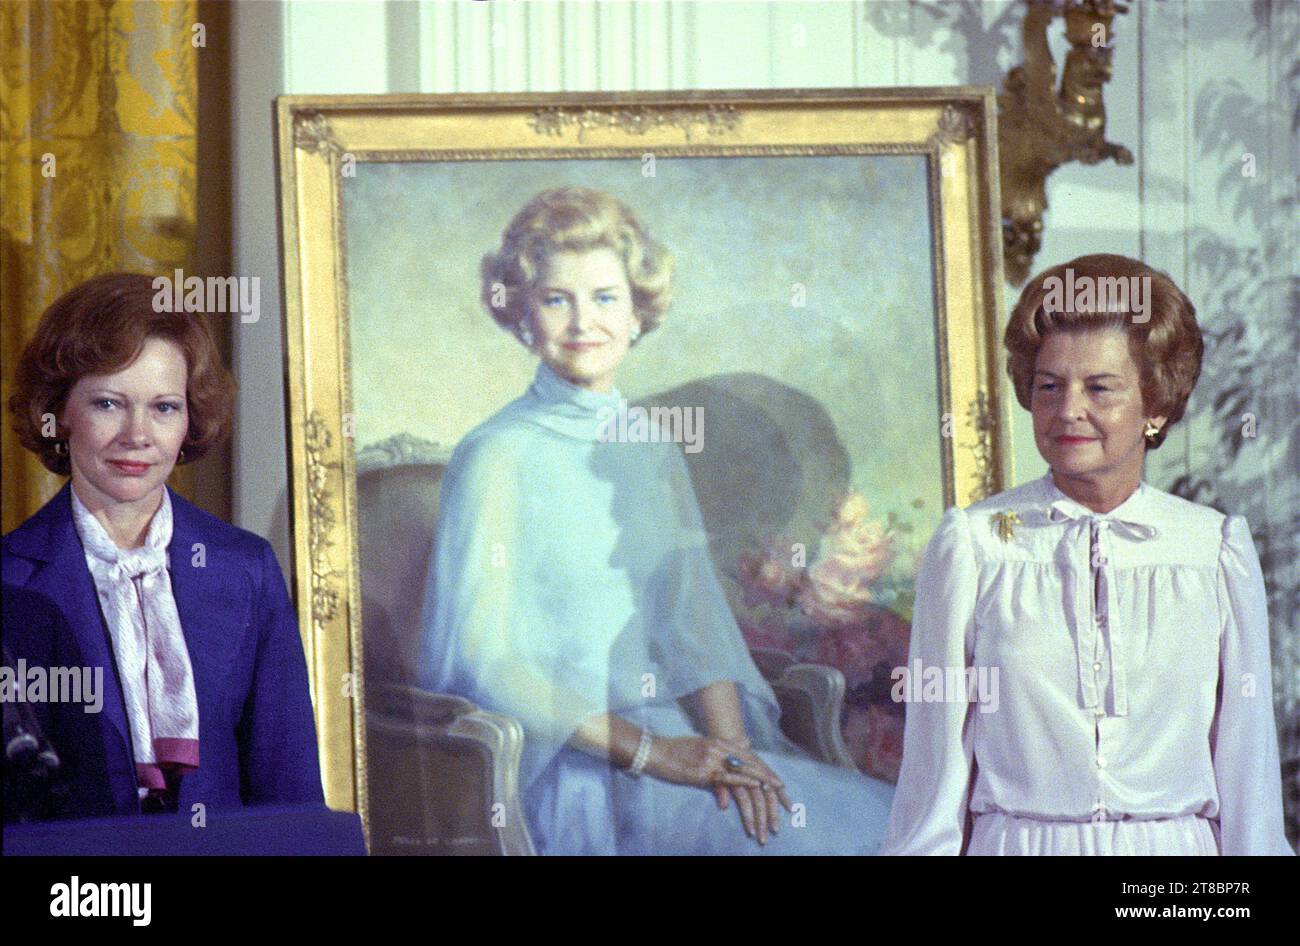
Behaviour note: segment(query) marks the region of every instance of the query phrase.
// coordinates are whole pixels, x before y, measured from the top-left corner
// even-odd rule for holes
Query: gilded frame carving
[[[1003,271],[994,91],[985,87],[684,91],[662,92],[360,96],[282,96],[275,102],[284,298],[294,587],[311,679],[327,804],[336,809],[357,810],[368,826],[356,491],[356,455],[346,428],[351,406],[348,305],[340,197],[341,170],[347,161],[386,162],[506,158],[639,156],[648,151],[668,155],[922,154],[928,157],[941,406],[952,433],[942,441],[946,502],[966,504],[1011,485],[1008,413],[997,353]]]

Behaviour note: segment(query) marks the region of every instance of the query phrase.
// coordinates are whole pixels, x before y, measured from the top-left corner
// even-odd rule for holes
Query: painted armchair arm
[[[474,703],[454,695],[431,693],[409,685],[381,684],[367,691],[367,771],[385,773],[382,783],[369,785],[371,854],[476,854],[535,855],[520,801],[519,768],[524,734],[516,719],[479,709]]]
[[[846,685],[844,676],[838,669],[820,664],[797,663],[789,654],[776,649],[754,648],[750,650],[756,664],[774,690],[781,708],[780,726],[789,738],[820,761],[851,768],[856,766],[843,740],[840,723]]]

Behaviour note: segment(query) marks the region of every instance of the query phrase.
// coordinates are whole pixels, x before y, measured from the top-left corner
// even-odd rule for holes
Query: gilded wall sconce
[[[1027,10],[1023,26],[1024,62],[1008,72],[998,102],[1003,235],[1006,277],[1014,285],[1022,285],[1028,277],[1041,243],[1044,213],[1048,204],[1045,188],[1047,176],[1059,166],[1075,160],[1091,165],[1110,158],[1122,165],[1132,164],[1133,155],[1125,146],[1105,140],[1104,84],[1111,78],[1113,47],[1111,26],[1114,15],[1127,12],[1128,7],[1111,0],[1026,0]],[[1047,31],[1053,19],[1063,17],[1070,49],[1067,54],[1059,91]]]

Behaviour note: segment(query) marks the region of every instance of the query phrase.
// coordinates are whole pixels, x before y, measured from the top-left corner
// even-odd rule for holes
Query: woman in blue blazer
[[[27,602],[3,620],[6,651],[30,678],[45,672],[47,687],[37,717],[62,761],[57,817],[149,812],[219,810],[264,803],[323,804],[315,731],[302,643],[281,570],[267,541],[203,512],[164,485],[175,464],[194,461],[225,437],[234,387],[202,318],[155,305],[154,280],[141,274],[111,274],[90,280],[60,298],[47,310],[20,360],[10,404],[20,439],[53,472],[71,477],[53,499],[2,540],[2,567],[7,599]],[[81,667],[82,693],[54,692],[52,668]]]

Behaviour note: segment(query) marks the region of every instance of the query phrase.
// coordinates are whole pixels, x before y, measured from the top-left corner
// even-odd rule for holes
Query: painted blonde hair
[[[642,336],[661,324],[672,297],[673,258],[669,250],[653,239],[628,207],[607,192],[574,186],[547,190],[535,195],[514,217],[505,230],[499,251],[484,255],[481,264],[481,300],[495,321],[517,336],[528,313],[529,297],[552,254],[609,248],[623,260]]]

